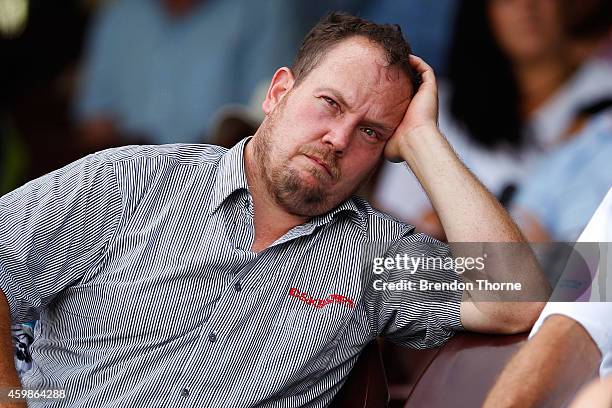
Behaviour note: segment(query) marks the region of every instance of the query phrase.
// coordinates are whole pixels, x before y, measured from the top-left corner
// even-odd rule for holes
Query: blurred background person
[[[531,175],[521,184],[511,207],[511,213],[529,242],[572,242],[576,239],[607,192],[612,186],[612,120],[612,99],[592,107],[581,115],[588,123],[569,140],[543,157],[535,167]],[[608,107],[602,112],[598,111],[604,107]]]
[[[562,144],[539,160],[532,174],[520,186],[511,207],[511,212],[528,240],[532,242],[562,241],[569,242],[574,241],[612,185],[612,129],[612,97],[607,97],[584,106],[576,114],[571,128]],[[565,0],[564,6],[567,29],[574,40],[572,44],[574,54],[579,58],[585,58],[612,63],[612,39],[610,28],[612,17],[612,0],[590,0],[578,2]]]
[[[584,109],[612,97],[612,67],[608,61],[595,56],[597,50],[608,38],[610,23],[609,17],[585,42],[576,28],[580,23],[569,19],[572,2],[561,0],[463,0],[459,6],[450,52],[448,81],[440,86],[440,127],[465,163],[505,205],[509,205],[514,192],[544,153],[559,145],[574,133],[579,115]],[[444,239],[444,234],[428,201],[413,175],[403,165],[384,163],[372,200],[382,209],[412,223],[425,232]],[[607,7],[607,1],[592,2],[587,14],[592,16]]]
[[[85,62],[75,110],[83,141],[92,149],[128,143],[208,142],[208,128],[213,114],[220,106],[230,103],[245,103],[258,82],[269,77],[277,66],[287,64],[293,56],[295,31],[288,21],[289,8],[278,0],[122,0],[109,3],[96,15],[87,44]]]

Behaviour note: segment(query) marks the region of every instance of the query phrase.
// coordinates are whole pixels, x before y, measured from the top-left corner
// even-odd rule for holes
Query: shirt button
[[[187,398],[185,397],[189,397],[190,394],[188,389],[187,388],[183,388],[180,392],[180,394],[181,396]]]
[[[240,282],[236,282],[234,286],[234,288],[237,292],[241,291],[242,288]]]
[[[213,343],[217,341],[217,336],[215,332],[211,332],[208,336],[208,338],[209,342]]]

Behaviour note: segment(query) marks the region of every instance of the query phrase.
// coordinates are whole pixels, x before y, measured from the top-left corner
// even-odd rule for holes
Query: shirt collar
[[[244,189],[248,190],[248,185],[245,172],[244,163],[244,150],[246,143],[252,138],[249,137],[242,140],[229,150],[222,156],[218,164],[215,180],[213,185],[212,196],[208,211],[209,215],[215,212],[224,201],[234,192],[240,189]]]
[[[236,190],[243,189],[249,190],[245,172],[244,161],[244,150],[247,143],[253,136],[244,139],[226,152],[220,159],[212,192],[212,197],[208,212],[210,214],[214,213],[225,200]],[[362,229],[365,230],[365,215],[360,210],[351,196],[333,209],[324,214],[314,217],[304,224],[295,228],[302,227],[311,232],[317,227],[328,223],[333,220],[336,216],[347,212],[354,216],[353,218]]]
[[[363,214],[359,210],[352,197],[349,197],[348,199],[341,203],[333,209],[326,213],[315,217],[306,224],[312,224],[316,227],[317,226],[323,225],[328,223],[340,214],[347,213],[356,216],[356,220],[360,221],[360,224],[364,224],[365,220]]]
[[[294,227],[272,244],[270,246],[276,246],[294,239],[312,234],[317,228],[332,222],[333,220],[341,215],[347,215],[350,221],[354,222],[358,227],[362,234],[367,235],[367,230],[365,216],[358,208],[353,198],[351,197],[343,202],[335,208],[324,214],[314,217],[305,223]]]

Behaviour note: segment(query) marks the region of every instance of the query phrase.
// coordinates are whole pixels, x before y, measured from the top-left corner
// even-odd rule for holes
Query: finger
[[[432,67],[427,64],[424,60],[419,57],[415,55],[411,54],[409,57],[409,62],[411,66],[421,78],[422,82],[434,85],[436,84],[436,80],[434,72]]]
[[[433,69],[421,58],[413,54],[409,54],[409,62],[413,69],[414,69],[419,73],[423,73],[426,71],[433,71]]]

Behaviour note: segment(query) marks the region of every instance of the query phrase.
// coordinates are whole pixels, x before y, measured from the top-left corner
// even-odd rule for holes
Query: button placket
[[[192,378],[192,374],[197,367],[207,367],[211,364],[226,345],[223,344],[224,336],[239,320],[239,315],[234,319],[228,319],[224,311],[239,307],[235,302],[252,301],[251,297],[237,296],[238,292],[243,292],[245,281],[251,271],[256,265],[261,253],[255,256],[234,272],[229,271],[229,284],[219,293],[205,322],[202,322],[199,338],[193,348],[194,355],[190,355],[187,363],[183,368],[175,385],[174,392],[175,404],[182,400],[185,404],[189,397],[193,395],[193,390],[189,388]]]

